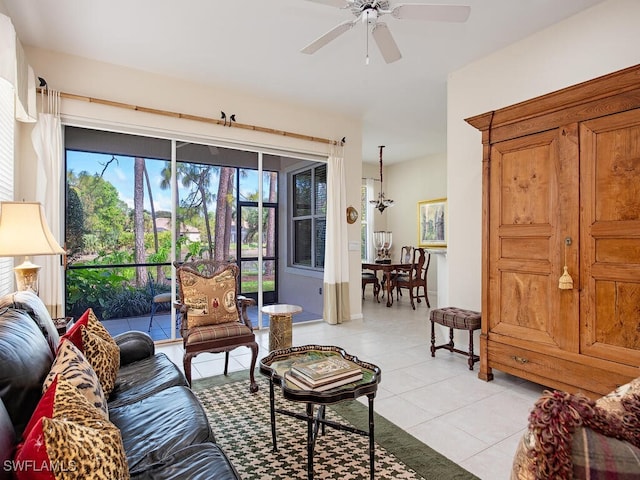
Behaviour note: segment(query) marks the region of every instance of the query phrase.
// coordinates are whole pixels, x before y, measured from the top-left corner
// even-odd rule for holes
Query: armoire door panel
[[[583,285],[581,295],[581,353],[587,355],[628,365],[640,366],[640,110],[635,110],[581,123],[581,191],[582,201],[581,232]]]
[[[548,225],[550,221],[550,201],[549,194],[552,184],[552,173],[551,164],[554,160],[556,150],[555,139],[551,138],[548,143],[538,144],[504,152],[502,156],[501,183],[501,197],[500,201],[502,216],[500,225],[526,225],[541,224]]]
[[[596,263],[613,264],[640,265],[640,237],[638,238],[627,238],[619,239],[601,238],[596,240]]]
[[[504,259],[517,259],[544,260],[548,258],[549,246],[548,238],[521,237],[523,238],[501,237],[501,257]]]
[[[577,125],[495,144],[491,153],[491,172],[490,253],[488,318],[489,332],[511,338],[536,342],[540,345],[577,350],[577,310],[571,301],[567,304],[558,288],[558,279],[563,272],[556,267],[564,257],[564,240],[566,236],[577,237],[577,164],[575,157],[577,150]],[[567,181],[573,181],[576,188],[572,191],[561,191],[559,184]],[[565,219],[567,211],[574,217],[574,221]],[[572,268],[576,269],[577,256],[572,258]],[[566,322],[566,315],[573,316],[574,321]]]

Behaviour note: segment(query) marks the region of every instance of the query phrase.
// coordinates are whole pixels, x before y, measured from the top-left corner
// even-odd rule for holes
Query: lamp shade
[[[0,256],[22,256],[64,254],[65,252],[53,236],[48,226],[42,204],[35,202],[1,202],[0,207]]]

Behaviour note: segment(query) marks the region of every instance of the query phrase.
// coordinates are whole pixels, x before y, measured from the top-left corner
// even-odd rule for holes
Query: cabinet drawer
[[[572,393],[581,392],[595,399],[610,392],[620,385],[627,383],[635,377],[616,371],[616,364],[611,363],[609,368],[592,365],[583,355],[575,355],[575,360],[547,354],[512,346],[504,343],[488,341],[488,363],[490,368],[494,368],[541,384],[546,387],[568,391]]]

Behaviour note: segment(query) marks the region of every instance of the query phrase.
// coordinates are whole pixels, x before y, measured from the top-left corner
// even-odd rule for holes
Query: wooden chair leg
[[[469,358],[468,360],[469,370],[473,370],[474,360],[473,338],[473,330],[469,330]]]
[[[183,366],[186,379],[189,385],[190,387],[192,383],[191,367],[191,363],[193,355],[190,353],[185,353],[183,360]]]
[[[257,392],[259,388],[255,380],[254,376],[254,372],[257,359],[258,351],[258,344],[255,342],[249,346],[252,352],[252,356],[250,368],[249,372],[250,380],[250,392],[253,393]]]
[[[432,319],[431,322],[431,356],[435,358],[435,352],[436,351],[435,344],[435,323]]]
[[[231,352],[227,351],[225,353],[225,358],[224,375],[226,376],[228,372],[228,366],[230,353]]]

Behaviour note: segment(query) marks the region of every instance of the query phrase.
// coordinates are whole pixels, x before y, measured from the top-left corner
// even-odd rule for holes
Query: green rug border
[[[419,475],[427,479],[479,480],[479,478],[430,447],[374,411],[375,429],[374,433],[376,442]],[[329,406],[333,411],[357,428],[364,430],[368,430],[368,407],[355,400],[333,404]],[[194,380],[192,384],[194,391],[201,390],[215,386],[233,382],[246,381],[248,395],[248,371],[242,371],[230,372],[227,376],[221,375]],[[256,381],[260,378],[266,379],[256,371]]]

